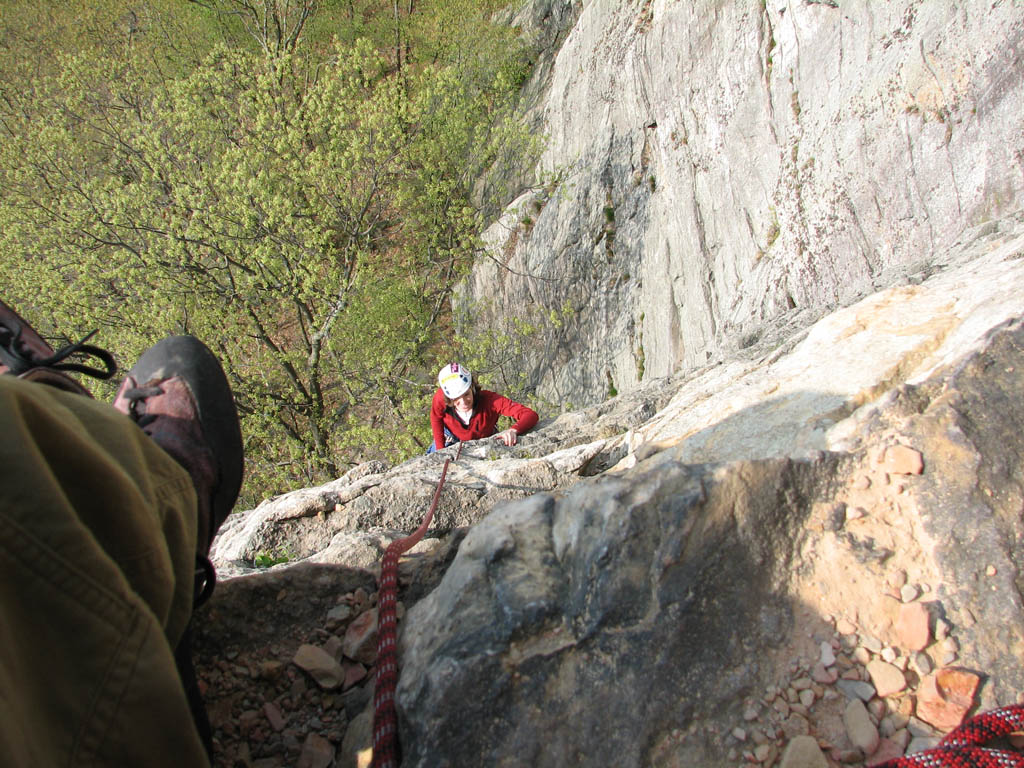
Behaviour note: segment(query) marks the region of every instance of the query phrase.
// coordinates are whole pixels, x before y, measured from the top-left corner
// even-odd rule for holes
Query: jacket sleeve
[[[444,429],[442,420],[446,405],[444,396],[440,389],[436,389],[431,405],[430,418],[432,434],[435,449],[440,450],[445,447]]]
[[[493,407],[500,414],[515,419],[512,429],[521,435],[527,433],[537,424],[539,417],[535,411],[528,407],[498,394],[494,401]]]

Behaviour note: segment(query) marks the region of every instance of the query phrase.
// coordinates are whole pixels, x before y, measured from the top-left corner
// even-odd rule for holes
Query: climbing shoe
[[[42,337],[9,306],[0,301],[0,374],[14,375],[27,380],[41,382],[73,393],[91,396],[90,392],[67,374],[71,371],[99,379],[110,379],[118,369],[112,355],[105,350],[86,343],[96,331],[89,334],[77,343],[64,346],[56,352]],[[102,369],[72,360],[81,357],[94,358],[102,364]]]
[[[114,400],[114,407],[134,420],[148,436],[189,473],[196,491],[198,506],[196,564],[193,603],[196,608],[208,599],[215,585],[215,573],[208,556],[213,537],[237,500],[243,472],[243,449],[237,412],[230,387],[220,363],[204,344],[191,335],[165,338],[146,351],[128,373]],[[212,730],[193,665],[191,652],[194,615],[174,652],[175,661],[198,733],[212,762],[213,752]]]
[[[205,560],[215,533],[237,500],[242,478],[243,452],[238,416],[229,384],[218,360],[204,344],[193,336],[174,336],[162,340],[146,351],[128,373],[114,400],[114,408],[129,416],[166,452],[190,473],[198,498],[197,556]]]

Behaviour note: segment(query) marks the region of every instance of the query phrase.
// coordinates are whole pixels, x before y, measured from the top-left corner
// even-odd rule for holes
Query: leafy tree
[[[232,30],[240,28],[257,44],[264,54],[272,58],[295,52],[308,22],[314,18],[321,4],[321,0],[186,0],[191,4],[210,12],[229,36]]]
[[[507,137],[513,88],[501,75],[500,58],[490,67],[435,63],[396,69],[394,61],[367,40],[317,50],[315,65],[286,33],[271,48],[218,44],[196,65],[165,54],[189,36],[182,33],[169,48],[106,50],[101,46],[57,55],[55,68],[33,76],[5,69],[2,81],[26,88],[7,88],[0,106],[0,274],[14,303],[33,317],[80,334],[99,325],[104,343],[129,360],[166,333],[193,332],[216,348],[233,383],[243,420],[248,461],[244,503],[302,484],[336,477],[345,462],[374,455],[402,458],[424,443],[426,406],[438,326],[446,326],[448,290],[472,254],[481,218],[466,196],[473,174],[491,162]],[[177,61],[181,71],[155,63]]]

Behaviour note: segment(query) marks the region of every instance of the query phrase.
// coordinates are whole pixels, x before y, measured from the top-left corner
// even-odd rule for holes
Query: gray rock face
[[[416,714],[407,722],[408,765],[461,764],[470,759],[493,765],[604,765],[612,753],[619,765],[649,765],[661,742],[673,729],[685,726],[705,707],[716,709],[746,695],[757,670],[735,667],[754,648],[773,647],[792,624],[791,609],[773,588],[785,563],[769,554],[799,532],[815,480],[809,465],[781,460],[743,467],[748,492],[736,499],[734,478],[721,475],[726,487],[679,464],[629,478],[588,484],[559,499],[543,495],[499,509],[471,531],[441,585],[410,612],[403,653],[404,669],[399,695],[406,712]],[[779,505],[775,488],[790,490],[789,506]],[[734,514],[737,504],[748,514]]]
[[[531,88],[544,91],[535,113],[549,139],[534,185],[513,202],[487,235],[492,258],[481,260],[464,287],[463,300],[479,324],[504,329],[515,314],[538,326],[521,361],[539,395],[558,405],[595,403],[649,380],[729,357],[786,324],[807,322],[883,287],[931,273],[963,230],[1004,216],[1022,206],[1024,133],[1018,124],[1024,101],[1021,55],[1024,21],[1016,4],[928,1],[814,3],[713,1],[632,3],[600,0],[583,5],[548,2],[521,16],[547,19],[554,40],[562,24],[573,23],[551,67],[540,66]]]

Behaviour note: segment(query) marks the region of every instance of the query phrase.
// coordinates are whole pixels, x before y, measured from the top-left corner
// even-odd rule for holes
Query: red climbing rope
[[[386,550],[383,558],[378,593],[378,646],[374,701],[373,736],[373,768],[397,768],[399,763],[399,748],[397,736],[397,716],[395,708],[395,694],[398,678],[397,653],[397,614],[398,561],[401,555],[421,540],[428,528],[437,507],[451,459],[446,458],[431,506],[418,529],[409,536],[393,541]],[[462,446],[460,442],[454,460],[458,460]]]
[[[879,765],[874,768],[1024,768],[1024,753],[1009,749],[985,746],[995,739],[1024,731],[1024,704],[1016,704],[979,714],[970,719],[946,735],[935,748],[893,759]]]

